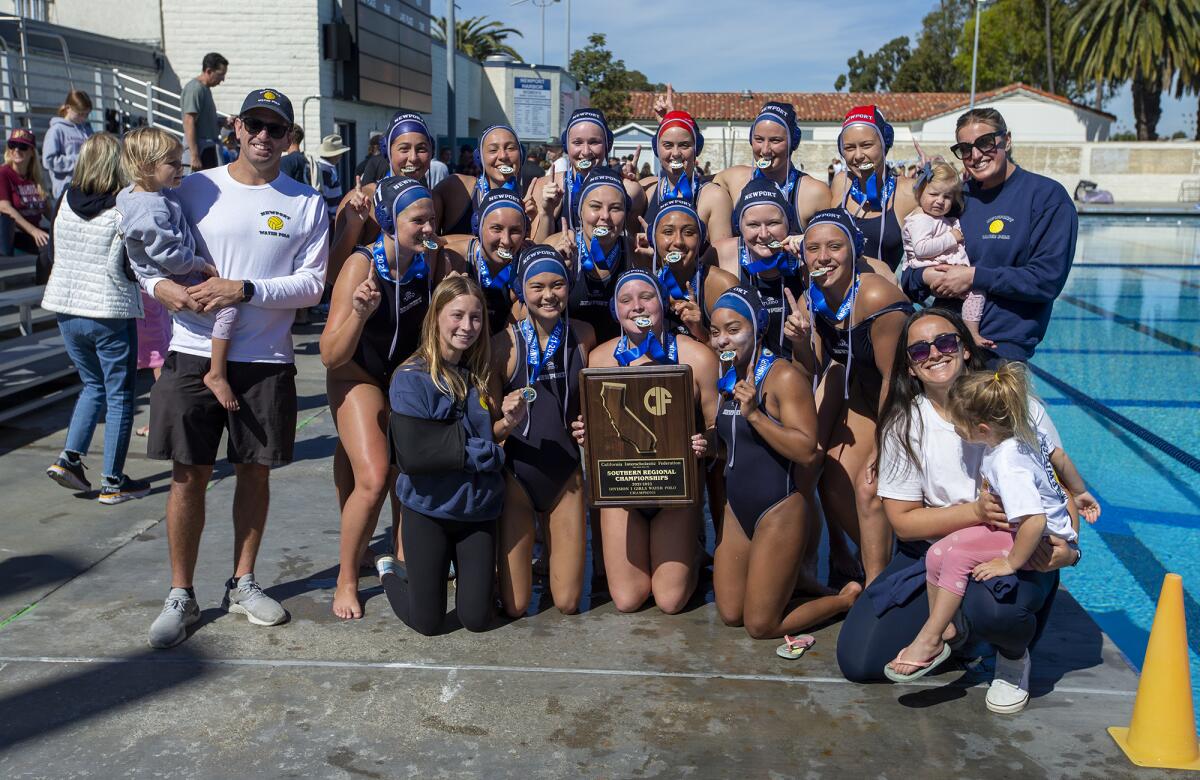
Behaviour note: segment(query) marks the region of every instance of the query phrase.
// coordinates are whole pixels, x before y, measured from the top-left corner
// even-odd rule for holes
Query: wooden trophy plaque
[[[698,471],[690,440],[696,425],[691,367],[644,365],[630,368],[589,368],[581,371],[582,409],[586,428],[585,453],[589,501],[596,507],[674,507],[692,505],[697,499]]]

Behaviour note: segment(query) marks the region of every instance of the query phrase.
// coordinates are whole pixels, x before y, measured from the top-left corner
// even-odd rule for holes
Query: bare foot
[[[918,634],[911,644],[898,654],[911,661],[922,662],[928,661],[936,657],[941,651],[943,641],[939,638],[929,640]],[[888,665],[896,672],[903,675],[907,675],[919,670],[919,666],[901,661],[894,661]]]
[[[232,389],[224,375],[215,373],[211,371],[206,373],[203,379],[204,384],[212,391],[224,408],[228,411],[238,411],[239,405]]]
[[[806,571],[802,571],[799,576],[793,590],[794,594],[817,597],[835,595],[835,590],[822,584],[814,577]]]
[[[335,588],[332,610],[336,616],[344,620],[359,619],[364,615],[358,596],[357,583],[339,584]]]
[[[139,437],[147,437],[149,432],[150,427],[148,424],[140,427],[135,430],[135,435]]]
[[[847,610],[856,601],[863,591],[863,586],[856,581],[850,581],[839,591],[838,595],[846,599],[847,603]]]
[[[980,335],[978,328],[978,323],[974,322],[967,322],[967,328],[970,333],[977,344],[984,347],[991,348],[995,346],[995,342]]]

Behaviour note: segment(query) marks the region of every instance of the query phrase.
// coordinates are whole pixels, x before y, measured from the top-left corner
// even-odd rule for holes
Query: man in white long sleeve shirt
[[[297,309],[317,304],[322,294],[327,260],[328,224],[322,199],[314,189],[278,172],[294,116],[290,101],[277,89],[250,92],[234,125],[242,153],[234,163],[188,176],[178,190],[179,201],[197,239],[197,253],[214,264],[220,275],[188,289],[166,278],[146,280],[146,289],[175,314],[170,351],[152,393],[148,456],[173,461],[172,485],[166,514],[173,585],[162,611],[150,629],[149,645],[167,648],[183,641],[200,614],[192,585],[205,511],[205,494],[223,433],[228,432],[227,458],[234,465],[237,483],[234,497],[235,567],[222,604],[228,611],[243,614],[255,625],[275,625],[288,620],[287,611],[258,587],[253,571],[268,512],[269,467],[289,463],[293,454],[297,408],[294,359],[290,329]],[[208,369],[211,341],[212,311],[231,305],[240,306],[227,363],[228,380],[239,400],[239,412],[227,412],[200,380]]]

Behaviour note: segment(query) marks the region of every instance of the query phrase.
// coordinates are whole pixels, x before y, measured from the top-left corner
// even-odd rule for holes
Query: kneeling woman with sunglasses
[[[812,282],[806,295],[811,328],[808,341],[800,336],[806,324],[802,313],[794,310],[785,325],[785,334],[793,344],[797,358],[811,376],[818,376],[831,362],[843,365],[842,382],[827,382],[817,414],[826,455],[819,483],[822,506],[859,547],[868,585],[887,564],[892,539],[873,485],[875,423],[883,390],[892,372],[896,340],[906,315],[914,309],[898,287],[881,274],[871,273],[863,255],[865,241],[848,214],[839,207],[814,213],[803,239],[804,256]]]
[[[566,316],[570,277],[563,256],[547,245],[536,245],[525,250],[517,262],[513,288],[526,316],[495,336],[492,345],[492,397],[523,393],[528,411],[523,422],[512,427],[507,419],[498,420],[493,428],[498,439],[503,439],[506,457],[506,496],[500,530],[499,580],[501,601],[507,614],[515,619],[526,613],[531,595],[535,513],[544,519],[545,545],[548,552],[550,588],[556,607],[564,614],[576,613],[582,595],[586,545],[586,527],[580,452],[570,433],[570,421],[579,416],[579,373],[587,364],[588,351],[596,344],[591,326]]]
[[[391,434],[401,471],[395,486],[403,511],[402,538],[407,557],[407,578],[386,572],[380,577],[395,613],[411,628],[428,636],[439,632],[445,616],[447,580],[452,560],[457,565],[456,613],[467,631],[486,631],[492,620],[496,525],[504,504],[503,450],[494,440],[492,414],[489,407],[490,351],[484,295],[473,279],[452,275],[438,285],[421,328],[420,344],[414,356],[396,370],[390,384]],[[527,407],[517,392],[497,402],[508,425],[522,424]]]
[[[637,611],[651,595],[662,612],[677,613],[685,607],[697,582],[701,511],[699,501],[694,506],[662,509],[601,508],[601,519],[604,561],[610,595],[619,612]],[[624,272],[615,282],[613,311],[623,334],[598,346],[589,357],[590,367],[640,366],[658,364],[690,365],[697,416],[706,431],[714,426],[717,403],[717,360],[710,349],[686,335],[677,335],[664,325],[665,295],[653,274],[637,269]],[[705,433],[692,436],[692,449],[697,457],[703,457],[707,449]],[[577,442],[584,444],[586,431],[581,417],[572,425]]]
[[[724,456],[728,503],[724,516],[724,530],[715,554],[714,587],[718,611],[727,626],[744,625],[751,638],[763,639],[785,636],[848,610],[862,589],[852,580],[838,594],[790,604],[801,570],[810,524],[817,521],[792,473],[795,468],[812,469],[819,460],[816,413],[811,387],[801,372],[763,347],[769,316],[756,291],[735,285],[717,298],[712,311],[711,342],[727,369],[718,383],[722,399],[716,427]],[[812,637],[789,637],[778,653],[787,658],[799,657],[812,643]]]
[[[962,529],[984,523],[1008,529],[1006,512],[990,491],[978,489],[983,446],[964,442],[955,431],[947,410],[950,388],[963,372],[983,369],[983,361],[959,315],[935,307],[911,315],[904,324],[893,356],[897,367],[880,417],[878,489],[889,523],[899,540],[894,559],[849,613],[838,637],[837,660],[845,678],[858,682],[884,681],[883,666],[896,656],[929,616],[922,559],[931,542]],[[986,699],[989,710],[1011,713],[1021,710],[1028,698],[1029,648],[1042,630],[1058,587],[1058,569],[1078,563],[1079,549],[1058,538],[1045,538],[1030,560],[1031,567],[1017,572],[1015,589],[1005,594],[984,583],[968,581],[961,610],[944,637],[953,652],[979,640],[997,648],[995,677]],[[1098,508],[1066,454],[1044,407],[1032,400],[1029,411],[1041,444],[1062,483],[1090,518]]]

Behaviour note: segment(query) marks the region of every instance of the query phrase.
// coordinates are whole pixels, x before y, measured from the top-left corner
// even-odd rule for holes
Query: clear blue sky
[[[835,78],[846,69],[846,60],[859,49],[870,52],[897,35],[917,36],[922,18],[934,5],[934,0],[859,0],[845,7],[853,10],[839,15],[829,12],[833,4],[816,0],[572,0],[571,48],[582,48],[591,32],[606,33],[610,50],[628,66],[643,71],[652,81],[669,82],[680,91],[832,91]],[[461,18],[480,15],[496,19],[525,33],[511,44],[529,62],[540,60],[542,11],[529,0],[513,7],[508,0],[458,0],[455,13]],[[565,25],[564,2],[558,0],[545,9],[546,63],[563,65]],[[1197,100],[1194,96],[1178,101],[1164,99],[1164,114],[1157,128],[1162,136],[1178,130],[1194,133]],[[1133,129],[1131,101],[1127,89],[1107,103],[1105,109],[1119,116],[1115,131]],[[446,0],[431,0],[433,14],[445,14]]]

